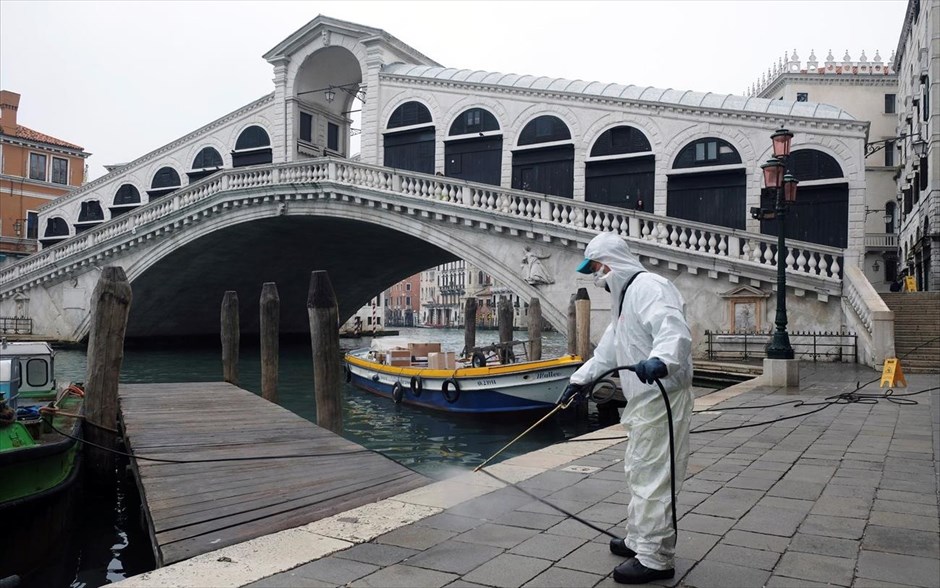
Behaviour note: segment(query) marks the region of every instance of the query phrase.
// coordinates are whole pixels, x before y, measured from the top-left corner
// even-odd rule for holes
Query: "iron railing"
[[[0,317],[0,333],[5,334],[9,334],[32,335],[32,319],[24,318]]]
[[[819,361],[833,361],[855,363],[857,359],[857,334],[848,332],[798,331],[790,331],[788,334],[796,359]],[[708,360],[742,360],[766,358],[766,347],[772,337],[773,331],[761,332],[719,331],[705,330]]]

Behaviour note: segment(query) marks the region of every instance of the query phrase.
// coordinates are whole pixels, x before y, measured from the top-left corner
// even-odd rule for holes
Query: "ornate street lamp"
[[[779,129],[772,136],[774,158],[761,166],[764,173],[765,188],[774,188],[776,193],[775,208],[775,217],[778,221],[777,266],[777,299],[775,323],[776,329],[766,350],[768,359],[794,359],[794,352],[787,332],[786,287],[786,275],[785,218],[788,206],[796,201],[797,181],[795,177],[787,173],[786,163],[790,153],[790,145],[793,134],[785,129]]]

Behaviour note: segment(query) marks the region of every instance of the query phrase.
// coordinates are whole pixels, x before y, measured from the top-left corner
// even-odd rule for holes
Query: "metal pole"
[[[786,328],[788,323],[786,305],[785,228],[785,221],[786,207],[784,199],[784,187],[782,181],[776,193],[776,215],[779,222],[777,253],[777,298],[775,322],[776,328],[771,341],[767,349],[767,357],[771,359],[794,359],[794,353],[790,343]]]

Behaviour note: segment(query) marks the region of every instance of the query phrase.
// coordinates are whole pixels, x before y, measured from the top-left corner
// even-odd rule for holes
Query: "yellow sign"
[[[917,287],[915,277],[910,275],[904,277],[904,285],[905,291],[912,292],[917,292]]]
[[[880,383],[879,388],[884,387],[886,384],[890,387],[906,387],[906,381],[898,358],[886,358],[884,362],[883,371]]]

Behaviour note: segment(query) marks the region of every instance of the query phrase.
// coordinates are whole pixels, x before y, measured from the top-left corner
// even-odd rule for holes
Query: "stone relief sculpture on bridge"
[[[531,285],[553,284],[554,280],[545,268],[541,260],[550,258],[550,254],[542,255],[534,251],[529,246],[525,246],[521,266],[522,272],[524,280]]]

